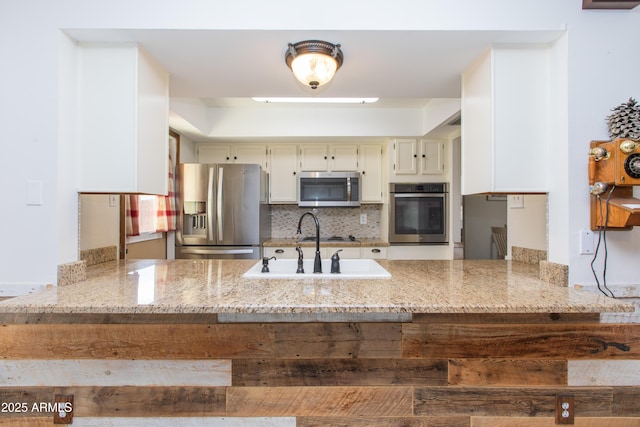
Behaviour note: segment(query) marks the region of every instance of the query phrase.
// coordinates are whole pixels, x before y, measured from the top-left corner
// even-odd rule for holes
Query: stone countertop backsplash
[[[321,237],[341,236],[345,238],[352,234],[358,240],[371,239],[380,239],[382,205],[375,204],[371,205],[362,205],[358,208],[301,208],[296,205],[271,205],[271,239],[297,239],[301,236],[296,234],[299,219],[304,213],[310,211],[314,212],[320,224]],[[315,236],[315,224],[312,218],[305,218],[301,226],[302,236]],[[360,214],[366,214],[368,224],[360,224]]]
[[[352,241],[348,240],[344,241],[327,241],[325,240],[321,241],[321,247],[385,247],[389,246],[388,241],[376,238],[365,238]],[[300,241],[300,237],[295,238],[286,238],[272,239],[268,240],[263,243],[263,247],[295,247],[299,246],[304,247],[315,247],[315,241],[308,240]]]
[[[323,313],[334,315],[341,313],[606,313],[634,311],[632,305],[588,291],[550,284],[538,278],[538,267],[530,264],[502,260],[406,261],[379,260],[379,264],[390,272],[391,279],[307,278],[300,279],[246,278],[242,275],[255,264],[257,260],[117,260],[88,267],[86,280],[65,286],[54,287],[0,302],[0,314],[68,313],[119,314],[210,314],[214,313],[277,314]]]

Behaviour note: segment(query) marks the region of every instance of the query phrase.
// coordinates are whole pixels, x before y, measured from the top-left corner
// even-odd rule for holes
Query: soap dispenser
[[[339,274],[340,272],[340,259],[338,253],[343,250],[342,249],[338,249],[331,257],[331,268],[330,272],[334,274]]]

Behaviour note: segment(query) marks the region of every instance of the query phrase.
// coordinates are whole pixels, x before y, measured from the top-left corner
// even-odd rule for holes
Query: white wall
[[[4,140],[3,159],[8,159],[0,170],[0,177],[4,184],[2,222],[5,226],[0,255],[0,283],[55,283],[57,264],[77,260],[78,239],[74,181],[72,174],[73,124],[68,115],[70,98],[67,85],[60,82],[60,69],[68,66],[67,43],[60,40],[60,28],[291,29],[292,23],[302,29],[439,30],[555,30],[566,28],[566,64],[558,60],[556,134],[551,172],[554,180],[549,197],[550,261],[570,264],[570,282],[591,282],[587,258],[577,254],[578,229],[588,226],[587,162],[585,153],[590,140],[607,138],[604,120],[610,109],[632,96],[640,98],[640,57],[636,54],[640,31],[640,7],[632,11],[582,11],[581,0],[522,2],[510,0],[462,0],[455,2],[448,0],[344,1],[328,0],[324,7],[310,14],[294,0],[237,0],[223,3],[198,0],[184,0],[178,8],[174,1],[76,0],[3,0],[0,4],[0,55],[9,66],[0,67],[0,108]],[[631,268],[640,253],[640,229],[629,232],[609,233],[610,282],[637,282],[637,271]],[[41,181],[43,190],[42,205],[28,207],[25,202],[26,184],[29,180]]]
[[[486,195],[471,195],[467,196],[463,196],[464,210],[464,259],[496,259],[496,251],[491,239],[492,227],[504,227],[507,223],[507,202],[502,200],[498,201],[488,201]],[[512,244],[510,241],[506,241],[508,246]]]
[[[511,258],[511,247],[516,246],[530,249],[547,250],[547,199],[546,195],[521,195],[523,202],[521,207],[515,207],[512,196],[508,196],[506,215],[507,213],[508,251],[507,257]]]
[[[110,195],[102,194],[84,194],[80,196],[81,213],[80,222],[80,250],[84,250],[93,249],[110,246],[115,246],[119,248],[120,222],[120,196],[115,196],[113,207],[110,203]]]

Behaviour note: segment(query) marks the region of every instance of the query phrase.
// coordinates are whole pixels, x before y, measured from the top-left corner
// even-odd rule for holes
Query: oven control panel
[[[390,183],[390,192],[393,193],[444,193],[448,192],[447,183]]]

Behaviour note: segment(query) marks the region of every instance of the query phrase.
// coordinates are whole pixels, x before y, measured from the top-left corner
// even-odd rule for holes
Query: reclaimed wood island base
[[[555,426],[557,395],[574,397],[576,426],[640,426],[640,379],[637,362],[640,357],[640,325],[602,323],[600,313],[631,311],[633,306],[592,293],[549,285],[538,280],[532,267],[503,261],[381,261],[392,274],[391,280],[354,281],[313,279],[300,281],[242,279],[241,274],[254,263],[245,261],[182,261],[110,262],[92,269],[84,282],[0,302],[0,375],[1,426],[51,426],[53,413],[36,411],[42,402],[53,402],[56,395],[73,396],[73,425],[88,426],[454,426]]]

